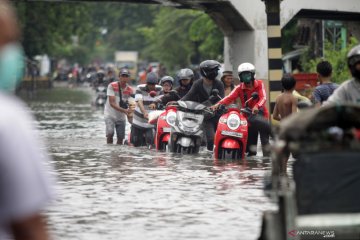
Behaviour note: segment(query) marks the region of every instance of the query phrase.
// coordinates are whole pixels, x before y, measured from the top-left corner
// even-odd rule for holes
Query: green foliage
[[[144,56],[152,59],[156,59],[164,63],[167,68],[170,69],[185,67],[191,64],[197,64],[202,60],[208,58],[222,60],[223,48],[223,36],[212,20],[204,13],[192,10],[181,10],[169,8],[162,8],[155,19],[153,27],[142,28],[138,30],[144,35],[147,42],[147,46],[144,50]]]
[[[23,44],[25,49],[25,53],[30,57],[40,54],[46,53],[54,57],[62,57],[71,55],[72,49],[67,46],[72,43],[72,36],[77,35],[80,39],[86,35],[91,31],[90,17],[88,12],[88,8],[86,5],[75,3],[60,4],[56,3],[42,2],[16,2],[15,5],[17,9],[23,32]]]
[[[223,62],[223,53],[224,37],[222,33],[221,33],[219,29],[210,18],[207,14],[201,14],[191,25],[190,29],[189,34],[190,39],[195,42],[200,42],[199,47],[199,51],[203,59],[215,59]]]
[[[292,19],[282,30],[282,51],[285,53],[292,51],[294,49],[293,45],[297,36],[298,32],[297,24],[298,20],[296,19]]]
[[[325,42],[325,54],[324,58],[310,59],[308,56],[311,54],[305,53],[301,58],[301,63],[303,67],[305,72],[316,72],[316,67],[319,62],[323,60],[329,61],[332,65],[333,69],[332,80],[337,83],[340,83],[350,78],[350,73],[348,69],[347,62],[347,57],[346,59],[347,54],[351,48],[358,44],[358,42],[355,38],[351,38],[349,43],[347,47],[343,49],[336,47],[335,49],[342,49],[340,50],[334,50],[334,47],[329,41]],[[341,46],[340,40],[337,44]]]
[[[182,10],[154,5],[103,2],[71,3],[64,3],[17,1],[15,4],[23,30],[23,43],[27,56],[32,57],[36,55],[45,53],[56,59],[65,58],[73,62],[84,64],[94,61],[100,62],[113,61],[115,50],[138,50],[141,58],[150,61],[158,61],[164,63],[169,70],[187,66],[192,63],[198,63],[204,59],[213,59],[222,60],[223,48],[223,35],[211,19],[204,13],[192,10]]]

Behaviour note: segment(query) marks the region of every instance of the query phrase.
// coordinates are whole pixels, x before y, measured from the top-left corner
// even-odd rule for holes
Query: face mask
[[[207,77],[208,79],[213,81],[217,78],[218,74],[218,69],[213,69],[213,70],[207,73]]]
[[[19,44],[13,43],[14,44],[9,44],[0,49],[0,90],[10,92],[14,92],[17,86],[20,82],[23,76],[24,62],[23,52],[22,48]]]
[[[241,82],[248,83],[250,83],[253,79],[252,73],[250,72],[244,72],[239,75]]]

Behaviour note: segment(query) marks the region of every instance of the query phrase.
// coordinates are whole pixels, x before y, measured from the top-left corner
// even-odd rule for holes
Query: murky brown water
[[[260,158],[235,163],[214,161],[209,153],[203,152],[194,156],[180,156],[156,152],[144,149],[105,144],[103,116],[102,111],[91,108],[90,104],[76,105],[65,103],[33,103],[31,106],[39,122],[40,133],[45,138],[58,175],[57,199],[48,210],[52,234],[55,240],[142,239],[152,240],[161,239],[242,239],[247,240],[256,239],[259,235],[262,211],[275,208],[263,194],[263,178],[266,170],[270,168],[269,160]]]

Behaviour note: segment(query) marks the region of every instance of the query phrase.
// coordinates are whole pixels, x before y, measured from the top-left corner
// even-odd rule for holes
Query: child
[[[276,120],[280,121],[293,113],[297,112],[297,101],[296,97],[292,94],[295,88],[296,82],[292,75],[288,74],[285,74],[282,79],[281,82],[284,89],[284,92],[279,95],[276,99],[276,101],[273,113],[273,118]]]
[[[273,114],[273,118],[276,120],[280,121],[285,118],[294,113],[297,111],[297,99],[293,94],[293,92],[295,88],[296,82],[292,75],[288,74],[285,74],[281,80],[282,85],[284,89],[284,92],[279,95],[276,99],[276,101]],[[290,155],[290,152],[287,152],[286,157],[284,157],[282,164],[282,171],[286,174],[287,162]]]

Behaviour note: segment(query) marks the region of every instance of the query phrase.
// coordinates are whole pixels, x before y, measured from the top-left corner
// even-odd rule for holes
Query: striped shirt
[[[151,97],[149,93],[150,92],[145,83],[137,86],[135,94],[135,101],[142,101],[145,109],[149,114],[152,110],[149,109],[149,105],[157,100],[162,91],[162,87],[160,85],[156,85],[155,87],[156,95],[155,97]],[[138,105],[135,109],[134,115],[133,122],[132,124],[140,128],[152,128],[155,126],[153,125],[148,123],[148,119],[144,118],[144,116],[139,107]]]
[[[325,83],[316,87],[313,93],[314,102],[317,103],[322,103],[328,99],[329,97],[334,91],[338,86],[337,84],[333,83]]]

